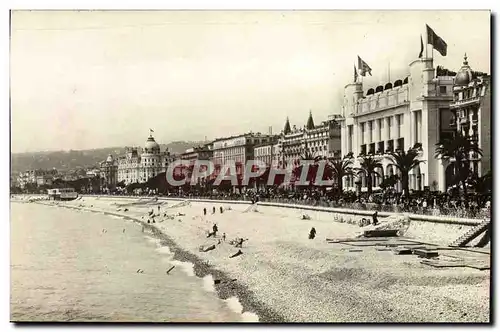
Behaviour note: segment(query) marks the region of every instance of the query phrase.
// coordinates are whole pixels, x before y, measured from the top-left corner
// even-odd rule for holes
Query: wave
[[[174,254],[170,251],[170,248],[166,246],[162,246],[158,248],[157,247],[156,251],[162,254],[170,255]]]
[[[145,235],[147,236],[145,236],[143,237],[149,241],[149,242],[154,244],[158,247],[160,247],[161,240],[150,236]]]
[[[171,261],[171,263],[176,266],[178,266],[189,276],[195,276],[194,269],[194,264],[190,262],[183,262],[175,260]]]
[[[205,291],[210,292],[215,292],[214,281],[212,275],[205,275],[207,276],[203,277],[203,287]]]
[[[229,308],[234,312],[240,314],[242,317],[243,322],[259,322],[259,317],[255,313],[247,312],[243,312],[243,307],[240,302],[238,298],[233,296],[225,300],[224,300]]]
[[[227,299],[223,300],[231,311],[241,315],[242,322],[259,322],[259,318],[257,314],[250,312],[243,312],[243,307],[237,297],[234,296]],[[170,258],[162,260],[165,262],[181,268],[187,276],[196,277],[194,270],[194,263],[188,261],[188,262],[179,261]],[[149,242],[155,244],[157,248],[155,250],[159,253],[173,256],[173,253],[168,246],[161,245],[162,240],[153,236],[144,235],[144,238]],[[216,291],[214,284],[214,280],[212,275],[207,275],[202,278],[202,286],[204,290],[211,293],[215,293]],[[132,221],[142,225],[142,222],[137,218],[125,216],[117,216],[100,211],[93,211],[89,210],[85,212],[92,212],[107,215],[117,219],[131,220]],[[178,207],[190,205],[190,201],[183,201],[171,207]],[[78,210],[83,211],[81,208],[75,208]]]

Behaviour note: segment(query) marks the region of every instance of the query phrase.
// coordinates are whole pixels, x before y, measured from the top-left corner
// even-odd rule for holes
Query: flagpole
[[[426,29],[425,34],[426,38],[425,39],[425,59],[429,58],[428,57],[428,37],[427,26],[426,24]]]

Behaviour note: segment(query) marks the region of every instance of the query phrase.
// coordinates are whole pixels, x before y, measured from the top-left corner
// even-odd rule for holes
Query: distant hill
[[[67,170],[83,168],[89,168],[98,166],[98,163],[106,159],[109,154],[116,156],[121,155],[125,153],[125,147],[112,147],[108,148],[104,148],[88,150],[55,151],[45,152],[19,153],[11,154],[11,172],[20,172],[32,169],[50,169],[55,168],[59,170]],[[204,143],[201,142],[177,141],[166,144],[160,144],[162,151],[168,150],[172,153],[176,154],[184,152],[185,150]]]

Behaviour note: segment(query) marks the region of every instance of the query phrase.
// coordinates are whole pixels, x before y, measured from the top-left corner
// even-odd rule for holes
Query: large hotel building
[[[421,190],[428,186],[431,190],[445,191],[450,184],[452,168],[446,163],[434,157],[436,144],[442,138],[452,135],[459,125],[453,119],[453,113],[459,114],[460,124],[465,118],[474,125],[465,127],[468,132],[474,132],[489,142],[489,133],[477,131],[480,130],[489,130],[489,103],[481,110],[480,94],[484,95],[487,83],[484,79],[474,80],[468,66],[462,68],[456,76],[445,70],[435,71],[432,58],[420,58],[409,64],[409,75],[404,78],[365,90],[362,81],[346,84],[342,111],[344,119],[341,121],[342,155],[353,153],[355,167],[359,167],[360,157],[371,155],[379,157],[383,168],[378,170],[382,177],[374,176],[372,183],[377,187],[384,178],[398,173],[387,153],[401,148],[406,151],[419,142],[422,147],[421,160],[425,161],[411,171],[409,178],[409,190]],[[351,175],[344,179],[344,188],[354,189],[357,179]],[[490,150],[489,145],[481,139],[483,150]],[[362,188],[366,186],[366,178],[360,177]],[[482,114],[481,119],[483,125],[477,123],[478,114]],[[489,158],[489,151],[483,158]],[[483,166],[489,168],[489,161]],[[399,183],[398,190],[402,189]]]
[[[154,137],[150,135],[146,141],[141,154],[138,148],[127,148],[126,154],[118,158],[117,163],[117,182],[123,182],[127,185],[133,183],[142,183],[146,182],[151,178],[163,172],[166,172],[168,165],[171,159],[170,153],[167,151],[161,151],[159,144],[155,141]]]

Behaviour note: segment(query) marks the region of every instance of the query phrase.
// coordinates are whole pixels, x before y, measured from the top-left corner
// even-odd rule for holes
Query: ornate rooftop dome
[[[468,63],[467,59],[467,55],[465,53],[464,57],[464,61],[462,66],[456,76],[454,84],[458,86],[465,86],[469,84],[472,80],[473,76],[472,75],[472,71]]]
[[[159,152],[160,148],[159,144],[156,142],[152,135],[150,135],[147,140],[145,144],[144,148],[146,152]]]
[[[106,160],[107,163],[113,163],[114,161],[114,159],[112,155],[111,154],[109,155],[108,156]]]

